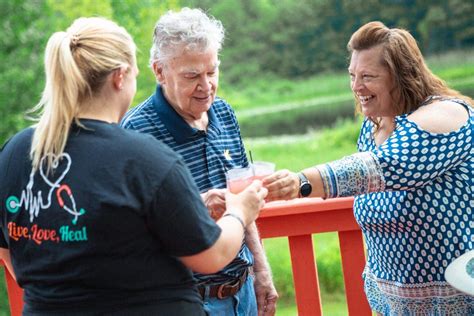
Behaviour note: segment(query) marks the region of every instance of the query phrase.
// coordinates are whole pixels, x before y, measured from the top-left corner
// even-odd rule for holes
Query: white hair
[[[150,65],[156,62],[164,64],[172,57],[180,53],[183,49],[193,51],[198,51],[202,52],[208,49],[214,49],[219,53],[224,39],[224,29],[222,23],[218,20],[211,16],[206,15],[201,9],[191,9],[186,7],[177,12],[169,11],[158,20],[154,28],[153,43],[150,53]]]

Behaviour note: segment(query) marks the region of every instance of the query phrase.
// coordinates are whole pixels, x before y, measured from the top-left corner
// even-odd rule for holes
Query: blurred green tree
[[[45,0],[12,0],[10,1],[0,1],[0,19],[1,23],[0,32],[0,72],[1,76],[0,83],[0,147],[6,139],[28,124],[24,117],[25,111],[33,106],[39,100],[43,86],[43,52],[52,27],[54,23],[52,12]]]
[[[154,77],[148,67],[149,51],[152,41],[153,28],[156,21],[163,12],[180,6],[178,0],[150,0],[137,2],[132,0],[105,0],[101,1],[89,0],[10,0],[0,2],[0,17],[1,21],[0,38],[0,75],[0,146],[10,137],[21,129],[33,123],[25,119],[25,112],[36,104],[40,99],[42,90],[44,86],[44,65],[43,61],[44,51],[48,38],[56,31],[63,31],[77,18],[83,16],[101,16],[115,20],[127,29],[133,37],[138,47],[138,65],[141,72],[138,79],[138,85],[139,89],[135,98],[139,102],[143,100],[154,91],[155,83]]]
[[[44,77],[42,57],[47,40],[54,31],[63,30],[76,18],[82,16],[102,16],[113,19],[126,28],[134,38],[138,48],[138,64],[140,71],[137,94],[132,104],[140,103],[154,91],[155,79],[148,67],[153,28],[156,21],[163,12],[183,6],[200,7],[223,22],[227,35],[222,55],[221,78],[224,89],[237,89],[251,86],[256,78],[266,78],[268,82],[275,82],[281,77],[287,79],[302,79],[320,73],[347,68],[347,55],[346,44],[351,34],[364,23],[375,20],[380,20],[390,27],[402,27],[408,29],[418,41],[424,55],[443,53],[452,49],[472,48],[474,44],[474,2],[461,0],[277,0],[102,0],[10,0],[0,2],[0,15],[2,27],[0,31],[0,75],[0,145],[10,136],[29,123],[24,118],[24,111],[38,102],[44,82]]]

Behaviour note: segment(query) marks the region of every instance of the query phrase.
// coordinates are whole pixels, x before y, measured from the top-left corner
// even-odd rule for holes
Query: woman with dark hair
[[[357,144],[360,152],[335,161],[305,169],[296,174],[285,170],[279,171],[263,182],[269,191],[267,200],[288,199],[307,196],[329,198],[355,195],[354,211],[356,219],[363,231],[367,247],[367,264],[363,274],[368,301],[374,311],[383,315],[474,315],[474,298],[458,291],[445,281],[444,272],[449,263],[474,247],[473,240],[474,148],[473,144],[474,126],[473,100],[451,89],[428,69],[414,38],[405,30],[387,27],[379,22],[370,22],[353,33],[347,47],[351,55],[349,73],[357,108],[365,117]]]

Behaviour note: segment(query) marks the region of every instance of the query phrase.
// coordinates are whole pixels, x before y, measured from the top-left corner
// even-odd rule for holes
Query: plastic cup
[[[251,164],[251,165],[254,175],[254,179],[262,180],[264,178],[274,173],[275,171],[275,164],[270,162],[261,161],[257,161]]]
[[[247,186],[251,184],[253,180],[254,172],[252,167],[248,167],[244,168],[236,168],[228,170],[226,173],[227,188],[230,192],[235,194],[239,193],[244,190]]]

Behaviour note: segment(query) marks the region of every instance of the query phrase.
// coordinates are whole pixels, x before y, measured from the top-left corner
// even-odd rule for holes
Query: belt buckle
[[[223,299],[225,298],[236,294],[242,285],[244,283],[239,279],[233,282],[230,282],[219,285],[216,295],[219,299]],[[222,292],[226,289],[228,289],[229,290],[227,294],[226,294]],[[236,288],[237,290],[234,294],[233,292]]]
[[[217,298],[221,300],[227,298],[225,297],[223,292],[224,288],[227,284],[223,284],[219,285],[219,286],[216,294]]]

